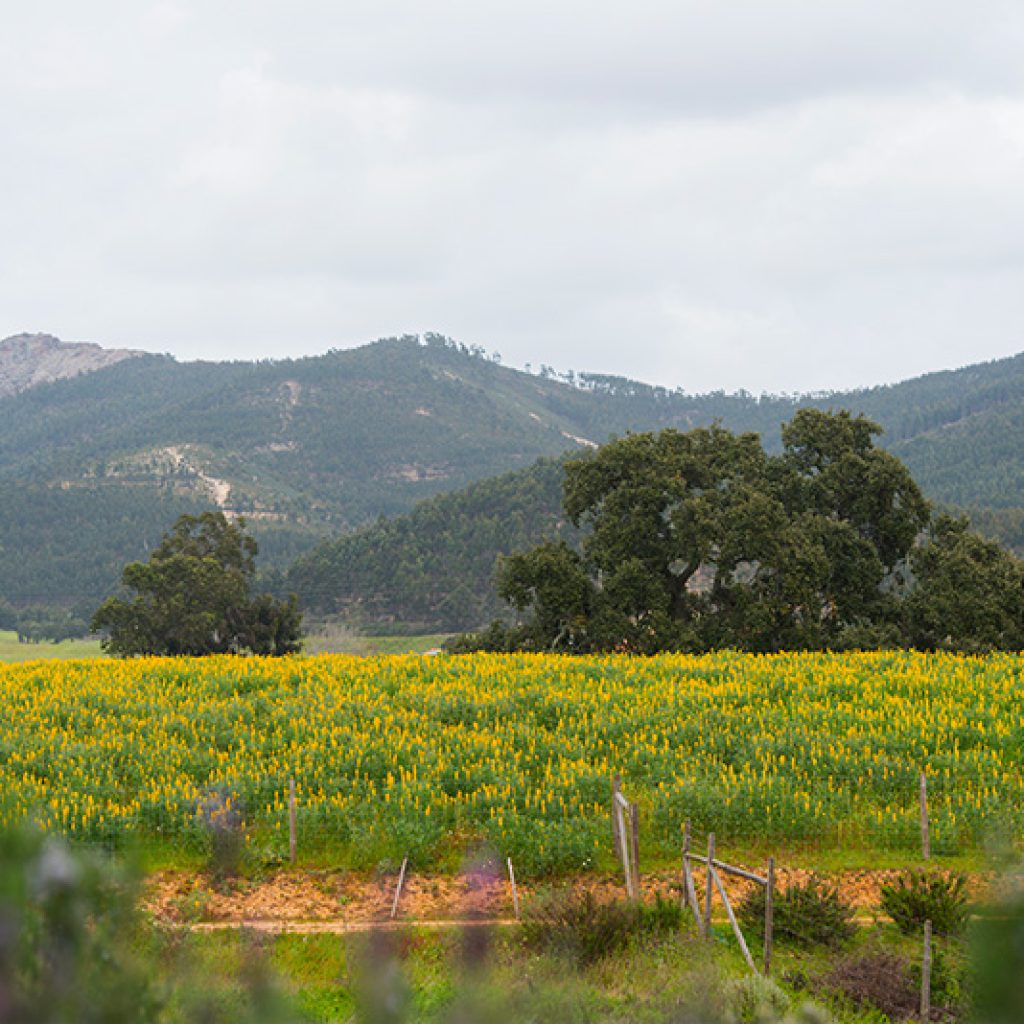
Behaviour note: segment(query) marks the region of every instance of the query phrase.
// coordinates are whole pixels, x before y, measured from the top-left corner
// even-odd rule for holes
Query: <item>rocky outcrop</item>
[[[106,349],[92,343],[67,343],[47,334],[19,334],[0,341],[0,399],[36,386],[98,370],[143,353],[135,350],[119,349]]]

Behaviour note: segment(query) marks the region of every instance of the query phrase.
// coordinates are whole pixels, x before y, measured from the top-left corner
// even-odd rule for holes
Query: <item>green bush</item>
[[[580,966],[592,964],[623,948],[635,937],[663,935],[678,930],[683,922],[683,911],[674,901],[658,896],[653,904],[631,903],[619,900],[601,901],[588,891],[580,893],[553,892],[541,897],[529,909],[522,926],[524,939],[532,947],[563,956]]]
[[[775,940],[808,947],[818,945],[838,948],[853,936],[856,927],[852,924],[853,910],[842,900],[836,887],[813,877],[802,883],[794,883],[775,893],[773,907],[773,933]],[[763,887],[757,885],[739,906],[738,915],[745,928],[763,937],[766,895]]]
[[[922,931],[925,921],[931,920],[934,934],[952,935],[961,932],[966,924],[968,903],[965,875],[959,874],[927,873],[909,870],[892,883],[881,886],[881,906],[904,935]]]
[[[971,971],[968,985],[973,1005],[972,1019],[987,1024],[1019,1024],[1024,1018],[1024,890],[1021,886],[1022,878],[1016,877],[1003,902],[980,909],[978,920],[971,924]]]
[[[675,900],[664,897],[657,893],[653,903],[642,903],[637,905],[637,931],[643,934],[654,935],[662,935],[681,930],[685,917],[685,913],[680,903]]]
[[[966,950],[961,943],[955,942],[945,946],[941,943],[933,943],[930,973],[930,992],[933,1007],[943,1007],[956,1021],[965,1016],[968,1006],[968,996],[971,988],[969,969],[966,959]],[[915,990],[920,993],[922,966],[919,959],[914,959],[910,969]]]

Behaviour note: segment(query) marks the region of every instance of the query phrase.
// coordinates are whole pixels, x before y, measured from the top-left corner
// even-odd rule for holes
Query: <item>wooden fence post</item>
[[[930,857],[930,844],[929,823],[927,793],[927,779],[925,773],[921,771],[920,778],[920,812],[922,847],[923,858],[927,861]]]
[[[725,889],[720,876],[709,858],[708,871],[718,890],[742,954],[752,972],[757,973],[757,970]]]
[[[620,860],[623,867],[627,896],[631,900],[636,898],[637,894],[634,878],[631,833],[631,817],[628,821],[624,812],[631,810],[631,806],[622,793],[619,784],[619,777],[616,775],[613,786],[613,826],[618,843],[618,851]]]
[[[635,802],[630,804],[630,825],[633,880],[633,898],[639,900],[641,895],[639,860],[639,817],[638,806]]]
[[[696,923],[699,929],[702,923],[699,903],[696,895],[690,859],[691,833],[690,822],[686,821],[684,828],[683,867],[683,877],[684,893],[682,899],[683,904],[689,906],[694,915]]]
[[[293,866],[296,860],[297,848],[296,796],[295,778],[290,778],[289,783],[289,804],[288,808],[289,822],[289,856],[290,862]]]
[[[922,963],[920,1013],[923,1024],[928,1024],[930,1017],[930,992],[932,949],[932,920],[926,920],[924,927],[924,939]]]
[[[690,835],[690,821],[684,822],[684,833],[682,851],[682,891],[680,899],[680,907],[686,907],[689,903],[689,860],[690,844],[691,840]]]
[[[514,914],[517,921],[520,920],[520,906],[515,877],[511,857],[507,857],[507,865],[513,900]]]
[[[775,878],[775,862],[774,857],[769,857],[768,861],[765,903],[764,969],[764,973],[766,977],[770,975],[773,938],[773,913]]]
[[[622,841],[619,820],[620,811],[619,808],[619,799],[621,792],[621,778],[619,774],[614,774],[612,781],[612,820],[613,840],[616,854],[621,863],[623,858],[622,851]]]
[[[403,858],[390,916],[392,920],[396,917],[398,910],[399,902],[405,878],[408,861],[408,856]]]
[[[715,833],[709,833],[708,838],[706,870],[706,887],[704,913],[701,932],[705,938],[709,938],[711,934],[711,912],[713,892],[714,876],[713,864],[715,852]]]

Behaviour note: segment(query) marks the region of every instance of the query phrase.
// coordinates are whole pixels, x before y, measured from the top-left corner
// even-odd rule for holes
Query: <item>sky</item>
[[[618,374],[691,391],[839,391],[1024,351],[1024,6],[1015,2],[828,0],[515,0],[330,0],[37,1],[5,8],[0,44],[0,336],[26,331],[195,358],[246,359],[314,354],[405,333],[439,332],[499,354],[505,363]]]

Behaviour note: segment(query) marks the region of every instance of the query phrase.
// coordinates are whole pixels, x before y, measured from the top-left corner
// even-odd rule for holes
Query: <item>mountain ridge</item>
[[[178,509],[219,507],[250,520],[272,568],[284,572],[294,557],[326,537],[343,534],[407,512],[422,500],[605,441],[628,430],[686,429],[718,421],[731,430],[759,432],[770,450],[778,447],[780,425],[804,405],[861,411],[887,428],[881,442],[906,461],[927,494],[941,503],[997,509],[1024,508],[1024,354],[866,389],[811,396],[692,395],[609,375],[518,371],[441,335],[397,337],[317,356],[254,362],[179,362],[169,356],[139,352],[93,371],[46,382],[0,398],[0,485],[8,494],[0,513],[0,597],[13,601],[97,601],[116,583],[116,567],[143,554],[155,522],[170,523]],[[90,550],[76,554],[75,516],[102,515],[109,529],[89,534]],[[33,533],[22,526],[37,521],[48,526]]]

